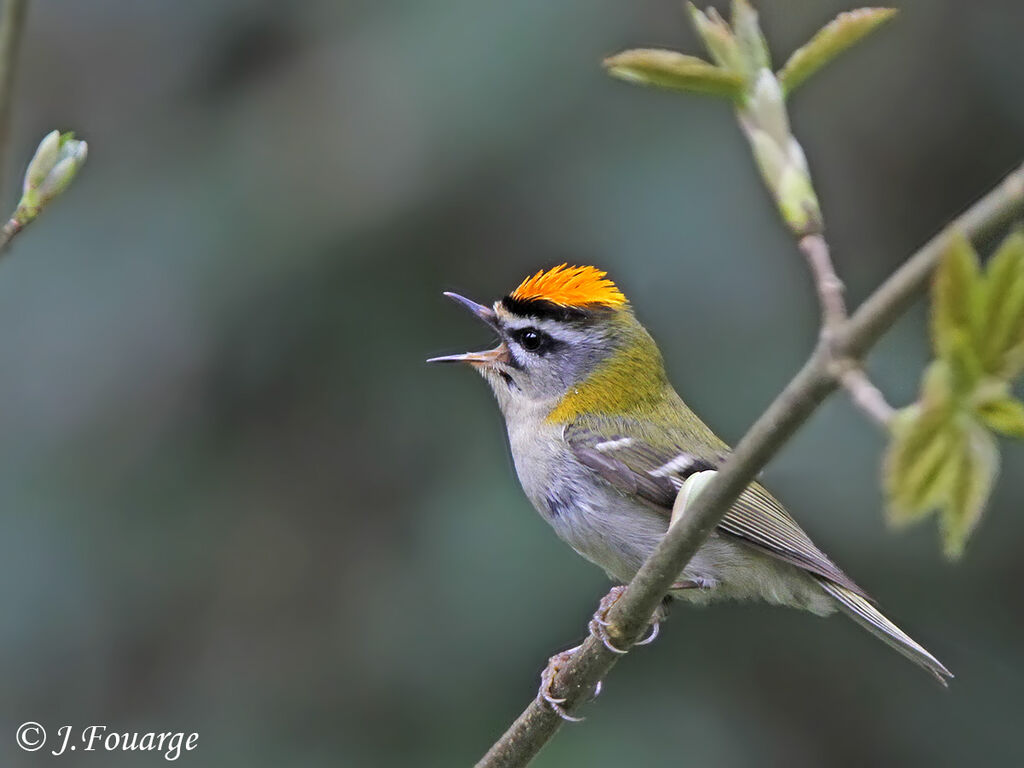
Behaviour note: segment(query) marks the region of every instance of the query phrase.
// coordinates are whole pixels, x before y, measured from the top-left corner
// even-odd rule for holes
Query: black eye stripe
[[[542,355],[550,351],[558,345],[558,342],[545,332],[533,327],[526,327],[512,331],[510,335],[524,350],[535,354]]]

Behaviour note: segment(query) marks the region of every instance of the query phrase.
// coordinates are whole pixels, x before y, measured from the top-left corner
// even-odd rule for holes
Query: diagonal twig
[[[881,427],[885,428],[889,425],[896,411],[887,401],[884,395],[870,379],[861,367],[851,367],[839,373],[839,382],[846,389],[855,405],[859,408]]]

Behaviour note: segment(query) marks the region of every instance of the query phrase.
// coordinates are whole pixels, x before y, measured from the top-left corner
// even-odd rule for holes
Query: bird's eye
[[[536,351],[541,347],[543,339],[541,333],[534,329],[528,328],[523,331],[520,337],[521,346],[526,350],[531,352]]]
[[[543,355],[547,353],[558,346],[558,342],[546,333],[533,327],[527,327],[512,332],[512,337],[525,351],[539,355]]]

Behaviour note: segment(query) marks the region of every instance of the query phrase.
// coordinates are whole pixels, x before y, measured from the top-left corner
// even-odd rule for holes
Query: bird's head
[[[653,341],[634,316],[626,297],[601,269],[562,265],[526,278],[514,291],[487,307],[453,293],[444,294],[463,305],[498,334],[499,344],[491,350],[433,358],[429,362],[462,362],[474,366],[490,384],[506,417],[520,410],[541,411],[553,420],[590,412],[619,412],[628,410],[638,398],[652,397],[652,387],[660,393],[665,381],[661,357]]]

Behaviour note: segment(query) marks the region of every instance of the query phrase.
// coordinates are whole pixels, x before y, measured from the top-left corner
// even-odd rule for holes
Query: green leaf
[[[974,345],[980,312],[981,294],[980,266],[977,254],[962,233],[957,232],[953,237],[941,260],[935,276],[932,293],[932,327],[933,345],[940,358],[951,361],[958,352],[957,347],[967,347],[977,356]]]
[[[953,377],[947,362],[940,360],[933,360],[926,369],[922,378],[921,399],[925,408],[949,407],[953,400]]]
[[[812,75],[836,57],[896,14],[895,9],[883,8],[865,8],[843,13],[823,28],[806,44],[793,53],[779,74],[779,78],[785,92],[790,94]]]
[[[965,413],[944,409],[926,409],[919,403],[901,412],[892,422],[893,437],[884,464],[889,521],[900,526],[919,520],[935,509],[941,510],[940,524],[946,556],[957,557],[962,553],[965,542],[980,518],[992,488],[999,464],[998,450],[994,437],[983,425]]]
[[[746,73],[751,79],[760,69],[770,69],[771,65],[768,47],[758,21],[758,14],[747,0],[733,0],[732,7],[732,25],[735,37],[741,54],[744,60]]]
[[[999,373],[1009,381],[1015,379],[1024,369],[1024,340],[1022,342],[1008,350],[1003,359],[1005,365]]]
[[[984,283],[984,306],[982,314],[983,358],[987,370],[993,371],[998,367],[1000,358],[1004,350],[1002,340],[1012,320],[1013,295],[1018,282],[1019,261],[1014,249],[1006,247],[1006,241],[988,261]]]
[[[985,377],[985,372],[982,365],[981,359],[969,332],[963,329],[958,328],[951,331],[945,354],[945,359],[949,368],[951,385],[953,394],[964,400],[970,397]]]
[[[709,8],[706,14],[701,12],[692,2],[688,4],[692,21],[696,30],[703,41],[712,59],[720,66],[726,70],[741,76],[745,72],[746,68],[739,44],[731,29],[715,8]]]
[[[1024,403],[1011,395],[1008,374],[1024,369],[1024,235],[1016,233],[1005,240],[982,273],[977,254],[963,234],[956,233],[944,253],[936,273],[932,294],[932,335],[937,357],[923,374],[920,402],[896,415],[890,425],[892,437],[883,466],[889,518],[895,524],[914,522],[937,508],[944,551],[951,559],[960,556],[988,501],[999,466],[999,454],[994,432],[1024,439]]]
[[[1024,403],[1007,394],[1001,397],[987,401],[978,406],[976,412],[982,421],[991,429],[1009,437],[1024,438]]]
[[[1024,345],[1024,233],[1015,232],[1005,239],[989,262],[984,282],[982,315],[980,336],[983,362],[987,372],[1007,378],[1011,378],[1019,373],[1021,361],[1015,349]]]
[[[724,96],[734,100],[739,98],[743,91],[743,80],[741,76],[711,64],[699,58],[672,51],[659,49],[635,49],[622,52],[605,60],[604,65],[612,76],[635,83],[675,90]]]
[[[904,525],[919,519],[940,505],[948,492],[950,481],[949,466],[951,458],[955,458],[960,438],[952,419],[950,410],[945,408],[926,408],[919,404],[900,412],[892,425],[892,438],[884,463],[884,476],[890,522],[899,525]]]
[[[967,539],[979,520],[989,496],[999,467],[999,456],[995,439],[984,427],[974,422],[969,422],[963,428],[963,438],[960,451],[953,469],[949,497],[940,519],[945,554],[951,558],[958,558],[962,553]]]

